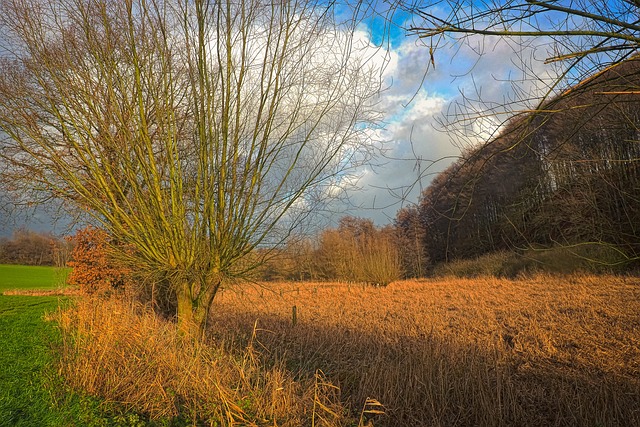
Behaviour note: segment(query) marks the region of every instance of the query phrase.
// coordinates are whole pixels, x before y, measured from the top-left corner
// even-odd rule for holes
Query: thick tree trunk
[[[192,336],[198,338],[202,337],[205,331],[211,305],[220,285],[220,280],[215,282],[202,284],[204,287],[195,295],[193,295],[192,286],[188,283],[181,283],[176,287],[177,307],[177,321],[179,330],[182,334]]]

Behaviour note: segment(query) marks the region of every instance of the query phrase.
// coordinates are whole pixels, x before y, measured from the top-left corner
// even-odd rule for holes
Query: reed
[[[267,363],[284,363],[296,377],[306,377],[320,368],[332,383],[340,388],[345,404],[356,414],[368,398],[375,398],[385,407],[385,415],[375,415],[375,426],[449,426],[458,425],[480,426],[601,425],[640,425],[640,280],[634,278],[585,276],[554,277],[541,275],[529,279],[509,280],[487,277],[472,279],[445,279],[397,282],[381,288],[343,284],[287,283],[240,287],[225,291],[215,303],[212,330],[217,337],[245,336],[255,323],[260,358]],[[291,325],[291,308],[297,307],[296,326]]]
[[[141,307],[115,300],[81,300],[74,309],[57,313],[65,338],[63,373],[77,387],[158,418],[182,416],[211,426],[216,421],[223,425],[442,426],[640,425],[640,280],[631,278],[584,276],[559,277],[537,276],[528,279],[508,280],[491,278],[430,280],[397,282],[383,288],[335,283],[285,283],[237,286],[223,291],[215,300],[207,341],[182,341],[171,322],[162,321]],[[292,323],[292,309],[295,305],[296,320]]]
[[[292,426],[309,425],[312,419],[331,420],[315,425],[345,425],[349,423],[335,390],[320,386],[313,381],[296,381],[289,372],[281,365],[261,366],[251,338],[241,350],[222,341],[200,340],[185,337],[178,332],[175,324],[161,319],[143,307],[116,299],[83,298],[71,309],[59,310],[51,316],[61,327],[63,334],[61,374],[73,388],[148,416],[152,420],[176,421],[181,420],[198,425],[265,425]]]

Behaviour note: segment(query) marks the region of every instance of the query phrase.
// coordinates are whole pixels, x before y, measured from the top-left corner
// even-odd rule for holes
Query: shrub
[[[71,260],[68,264],[73,269],[68,278],[68,284],[79,286],[82,291],[89,294],[98,293],[106,293],[116,289],[128,287],[133,283],[132,271],[114,258],[108,249],[112,243],[108,234],[103,230],[91,226],[78,231],[71,239],[74,245],[71,255]]]

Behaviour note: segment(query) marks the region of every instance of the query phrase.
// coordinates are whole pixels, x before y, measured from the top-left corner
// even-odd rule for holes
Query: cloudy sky
[[[379,226],[391,222],[400,208],[417,202],[421,190],[427,187],[433,176],[448,166],[463,149],[495,132],[506,116],[491,116],[471,121],[471,130],[482,136],[461,141],[441,125],[460,111],[459,105],[481,97],[485,106],[470,102],[480,109],[511,102],[515,98],[520,99],[543,93],[553,71],[542,65],[547,53],[542,39],[535,41],[537,48],[530,46],[517,46],[505,40],[468,39],[465,45],[450,42],[438,46],[432,60],[428,43],[407,35],[399,27],[408,25],[410,16],[397,13],[391,26],[379,19],[368,21],[359,28],[358,40],[370,50],[375,46],[374,60],[384,65],[383,77],[385,90],[380,94],[378,107],[382,114],[383,127],[375,132],[380,142],[381,152],[371,165],[358,171],[360,191],[351,192],[349,205],[340,207],[336,218],[345,213],[373,219]],[[28,216],[11,217],[1,206],[7,204],[7,196],[0,195],[0,237],[10,235],[13,229],[24,226],[40,231],[53,230],[58,233],[65,232],[64,224],[53,228],[49,212],[34,211]],[[527,60],[526,67],[522,67],[522,58]]]
[[[391,222],[399,208],[417,202],[422,189],[426,188],[434,175],[446,168],[464,149],[488,138],[498,130],[509,114],[493,114],[481,119],[476,117],[465,123],[469,126],[468,138],[460,139],[451,124],[468,105],[474,107],[477,115],[481,111],[491,110],[495,113],[533,107],[540,95],[544,94],[556,72],[543,62],[548,55],[544,39],[525,41],[526,45],[517,45],[512,41],[469,37],[466,44],[450,42],[443,43],[435,50],[432,63],[428,42],[406,34],[398,29],[386,32],[389,36],[385,41],[379,36],[380,23],[375,21],[362,29],[370,40],[386,48],[378,53],[387,59],[384,77],[387,89],[380,95],[380,107],[383,112],[385,125],[379,137],[383,140],[384,154],[377,159],[378,166],[365,168],[359,183],[362,190],[351,194],[351,202],[357,207],[350,212],[355,215],[374,219],[376,223],[383,224]],[[394,18],[397,24],[407,26],[409,16],[399,15]]]

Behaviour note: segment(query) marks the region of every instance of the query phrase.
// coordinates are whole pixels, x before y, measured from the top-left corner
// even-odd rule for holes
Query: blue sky
[[[427,187],[433,176],[445,168],[465,149],[481,139],[474,138],[461,142],[443,129],[441,123],[448,113],[466,97],[475,99],[479,94],[485,102],[500,104],[513,97],[513,87],[509,80],[521,80],[520,86],[534,94],[541,94],[546,81],[544,77],[549,68],[542,65],[546,54],[543,48],[525,47],[525,55],[517,55],[512,45],[503,40],[469,39],[469,46],[451,43],[442,45],[435,52],[433,67],[428,46],[416,37],[406,36],[402,28],[411,17],[405,12],[396,12],[391,23],[379,16],[366,21],[360,28],[364,42],[378,46],[377,58],[386,63],[383,76],[386,89],[380,94],[379,107],[382,114],[383,128],[376,130],[376,138],[380,139],[383,153],[371,165],[358,171],[360,191],[353,192],[348,206],[339,206],[339,212],[372,219],[379,225],[391,222],[400,208],[417,202],[421,190]],[[10,235],[13,229],[23,226],[40,231],[53,229],[49,213],[40,210],[12,219],[1,208],[8,200],[0,194],[0,237]],[[481,130],[483,137],[488,137],[507,116],[476,120],[471,124]],[[529,58],[532,73],[543,77],[539,82],[528,81],[518,68],[520,57]],[[53,230],[60,233],[66,230],[63,223]]]
[[[422,189],[426,188],[434,175],[446,168],[463,150],[491,136],[509,114],[499,114],[470,121],[471,128],[477,130],[478,136],[460,140],[451,133],[455,126],[444,129],[442,123],[455,118],[450,116],[462,102],[481,110],[494,106],[497,114],[510,109],[533,107],[555,74],[552,68],[543,64],[547,54],[543,39],[527,46],[519,46],[505,40],[470,37],[465,45],[450,42],[439,45],[431,62],[429,46],[415,37],[408,36],[399,28],[411,18],[406,14],[397,14],[393,18],[398,25],[383,25],[380,18],[368,21],[367,31],[372,42],[382,46],[386,49],[384,53],[389,59],[384,76],[388,88],[381,94],[380,103],[384,116],[385,128],[381,133],[385,153],[378,161],[379,166],[366,168],[359,182],[362,191],[351,194],[352,202],[356,207],[349,214],[371,218],[381,225],[392,221],[399,208],[417,202]],[[531,96],[530,100],[522,102],[518,91]],[[472,100],[482,98],[484,105]],[[386,39],[380,33],[387,30]],[[522,67],[522,60],[526,60],[526,67]],[[513,103],[505,108],[501,104]],[[522,68],[530,70],[523,73]]]

